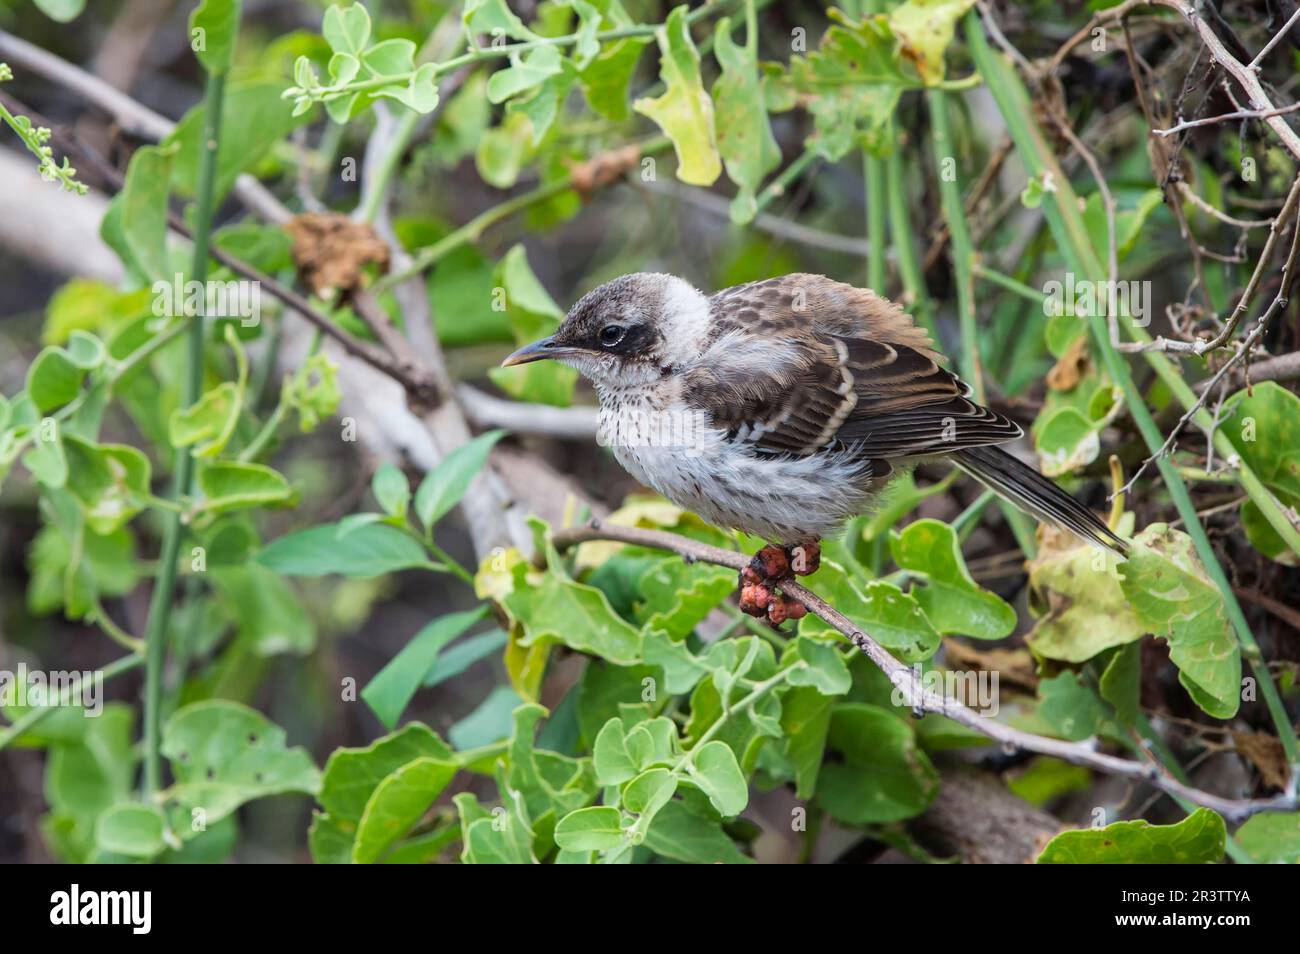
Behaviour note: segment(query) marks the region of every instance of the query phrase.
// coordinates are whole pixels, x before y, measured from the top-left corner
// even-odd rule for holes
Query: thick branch
[[[1047,755],[1109,774],[1147,783],[1171,795],[1218,812],[1230,821],[1238,822],[1264,811],[1294,811],[1298,802],[1293,796],[1281,795],[1267,799],[1238,800],[1221,797],[1181,783],[1154,764],[1146,764],[1100,752],[1095,741],[1069,742],[1021,731],[981,715],[957,701],[945,698],[926,688],[913,670],[899,661],[854,622],[804,585],[791,578],[781,581],[780,588],[843,635],[889,677],[890,681],[912,702],[915,713],[937,713],[982,734],[1005,747]],[[669,550],[692,562],[699,561],[741,570],[751,559],[740,552],[718,548],[667,532],[592,522],[585,526],[556,531],[552,540],[560,551],[586,541],[605,540]]]

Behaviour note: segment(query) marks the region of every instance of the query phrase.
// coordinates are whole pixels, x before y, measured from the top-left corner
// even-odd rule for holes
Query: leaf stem
[[[181,513],[168,514],[164,531],[158,573],[151,599],[145,640],[144,757],[143,791],[148,796],[161,788],[161,714],[168,625],[171,614],[179,553],[184,530]],[[208,274],[208,248],[214,209],[214,190],[226,80],[225,73],[209,73],[204,98],[204,134],[195,204],[195,223],[191,280],[204,284]],[[185,406],[193,406],[202,395],[203,349],[206,324],[200,315],[189,321],[188,354],[185,383]],[[194,460],[188,448],[176,450],[173,495],[177,501],[191,493]]]

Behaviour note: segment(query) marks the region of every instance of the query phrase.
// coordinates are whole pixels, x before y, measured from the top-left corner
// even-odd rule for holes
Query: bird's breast
[[[623,393],[608,391],[601,393],[600,440],[635,479],[711,523],[783,543],[810,542],[832,534],[846,518],[863,511],[872,488],[861,480],[861,464],[830,453],[778,459],[756,455],[752,448],[728,439],[697,407],[654,391]]]

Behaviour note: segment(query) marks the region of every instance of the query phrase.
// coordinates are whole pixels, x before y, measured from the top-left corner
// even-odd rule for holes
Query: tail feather
[[[1126,557],[1129,553],[1129,544],[1118,536],[1095,514],[1038,472],[995,445],[961,449],[953,453],[952,458],[960,468],[1020,509],[1042,522],[1064,528],[1084,539]]]

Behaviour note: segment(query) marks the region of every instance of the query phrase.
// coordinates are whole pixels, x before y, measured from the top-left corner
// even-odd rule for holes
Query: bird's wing
[[[961,448],[1003,443],[1022,435],[1016,423],[968,399],[970,388],[939,364],[933,352],[875,338],[830,334],[747,334],[737,329],[722,337],[683,381],[683,397],[710,415],[715,425],[758,453],[804,455],[835,447],[846,447],[862,458],[883,459],[947,453]]]

